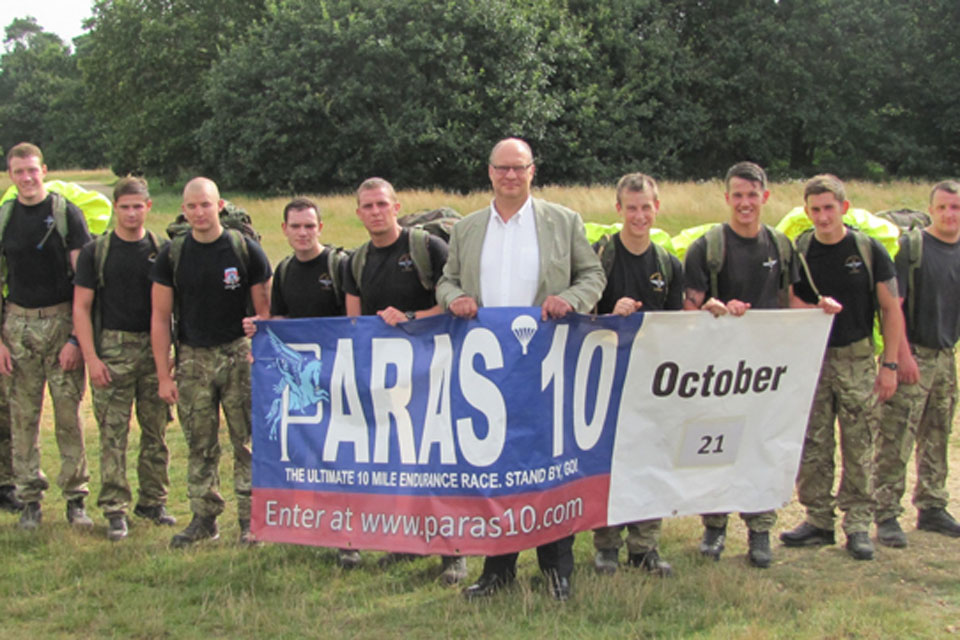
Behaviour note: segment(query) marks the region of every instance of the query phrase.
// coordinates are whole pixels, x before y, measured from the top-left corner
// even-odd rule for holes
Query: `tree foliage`
[[[196,144],[195,131],[211,114],[203,102],[203,75],[220,57],[265,11],[265,0],[96,0],[88,25],[88,40],[79,53],[79,62],[85,81],[92,86],[88,106],[95,118],[106,125],[106,142],[111,166],[117,174],[145,172],[172,179],[184,172],[202,170],[202,153]]]
[[[0,58],[0,147],[7,149],[21,141],[32,141],[44,149],[46,162],[52,167],[83,167],[100,166],[103,161],[102,145],[98,137],[98,130],[84,114],[85,89],[72,52],[57,35],[44,31],[34,18],[21,18],[13,21],[5,30],[4,46],[5,52]]]
[[[758,161],[777,178],[830,170],[844,177],[939,177],[960,171],[960,41],[954,35],[960,9],[954,0],[361,0],[99,0],[75,53],[31,20],[17,19],[7,29],[0,71],[0,146],[31,138],[62,164],[89,164],[106,156],[117,173],[144,172],[171,179],[202,171],[233,187],[279,191],[345,189],[376,173],[407,187],[475,188],[485,185],[484,158],[493,142],[506,135],[521,135],[533,144],[541,182],[609,182],[626,171],[643,170],[663,178],[711,178],[743,158]]]
[[[219,176],[228,184],[282,190],[329,189],[355,186],[365,176],[382,175],[406,186],[440,186],[461,189],[483,184],[485,155],[494,141],[508,133],[535,139],[546,137],[547,125],[563,111],[563,97],[549,89],[559,43],[548,33],[549,18],[561,13],[552,2],[489,0],[438,2],[429,0],[304,0],[283,3],[210,72],[206,100],[212,116],[201,126],[200,143]],[[577,47],[576,40],[567,40],[563,46]]]

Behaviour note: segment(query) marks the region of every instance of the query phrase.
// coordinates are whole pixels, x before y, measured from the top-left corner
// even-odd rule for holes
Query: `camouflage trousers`
[[[875,460],[876,508],[876,522],[897,517],[903,513],[900,502],[905,490],[906,465],[916,442],[917,479],[912,502],[919,509],[946,508],[949,496],[945,484],[948,473],[948,443],[957,400],[957,375],[954,349],[931,349],[915,345],[913,349],[921,377],[917,384],[899,386],[893,398],[885,405],[880,424]]]
[[[622,545],[621,533],[623,529],[627,529],[626,541],[628,553],[633,554],[642,554],[657,548],[662,525],[662,519],[657,518],[619,525],[598,528],[594,530],[594,545],[597,550],[618,550]]]
[[[0,376],[0,487],[15,485],[15,477],[13,471],[9,401],[8,397],[10,380],[9,376]]]
[[[775,510],[752,513],[741,513],[740,516],[750,530],[758,532],[768,532],[773,528],[777,521],[777,514]],[[704,526],[718,528],[726,528],[728,520],[728,513],[713,513],[711,514],[704,514],[701,516]]]
[[[105,514],[124,514],[128,510],[132,495],[126,472],[127,449],[132,405],[136,403],[136,414],[141,434],[137,469],[139,484],[139,504],[146,506],[165,505],[169,482],[168,471],[169,453],[165,440],[168,411],[166,403],[157,394],[158,383],[149,334],[111,330],[103,330],[98,354],[110,371],[111,381],[109,386],[100,389],[92,384],[93,407],[100,431],[101,488],[97,503]]]
[[[40,463],[39,429],[45,384],[49,389],[53,405],[55,434],[61,461],[57,482],[67,500],[87,495],[89,478],[79,406],[84,391],[84,371],[82,367],[70,372],[61,370],[58,357],[72,330],[72,317],[68,307],[65,312],[39,317],[17,315],[8,310],[3,325],[3,340],[9,349],[13,360],[13,372],[9,388],[10,415],[14,473],[16,478],[19,498],[25,502],[39,502],[49,485]]]
[[[238,518],[250,519],[252,478],[251,457],[251,391],[250,387],[249,340],[242,338],[230,343],[208,348],[193,347],[182,345],[179,349],[176,378],[179,394],[178,415],[189,448],[188,471],[188,494],[192,513],[203,516],[216,516],[223,512],[224,500],[220,493],[219,460],[221,452],[219,437],[220,410],[222,406],[234,455],[234,488],[238,503]]]
[[[877,373],[872,344],[868,338],[844,347],[828,348],[823,363],[808,422],[797,479],[798,500],[806,509],[808,522],[816,527],[833,530],[834,526],[834,505],[844,512],[842,527],[846,534],[868,531],[874,512],[872,463],[874,451],[874,433],[878,427],[880,408],[873,390]],[[832,495],[835,473],[835,425],[838,421],[839,426],[842,475],[836,498]]]

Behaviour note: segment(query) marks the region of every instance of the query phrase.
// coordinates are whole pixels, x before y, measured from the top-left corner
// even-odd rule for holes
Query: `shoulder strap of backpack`
[[[422,286],[428,291],[434,290],[434,281],[432,264],[430,259],[429,248],[430,233],[424,229],[418,228],[411,228],[409,231],[409,243],[411,254],[411,258],[417,271],[418,276]]]
[[[723,266],[725,255],[725,241],[723,227],[723,223],[712,226],[704,235],[706,239],[706,264],[710,278],[710,297],[718,298],[718,276]]]
[[[369,240],[359,247],[352,256],[350,266],[357,291],[360,292],[362,287],[361,283],[362,275],[365,264],[370,243]]]
[[[876,283],[874,282],[873,263],[873,249],[870,237],[866,234],[856,229],[848,228],[848,231],[853,234],[858,252],[864,264],[865,269],[868,275],[871,292],[875,290]]]
[[[0,242],[2,242],[2,237],[9,222],[16,199],[13,198],[0,205]]]
[[[103,326],[102,297],[102,291],[105,285],[104,271],[112,233],[96,236],[94,240],[94,264],[97,278],[95,295],[93,300],[92,315],[93,338],[96,351],[99,353]]]
[[[2,241],[5,230],[9,222],[16,198],[7,201],[0,205],[0,246],[2,246]],[[5,254],[0,247],[0,294],[6,295],[7,268]]]
[[[146,231],[146,235],[149,239],[151,243],[152,248],[155,253],[159,251],[160,247],[160,241],[158,236],[151,230],[147,229]]]
[[[905,232],[905,236],[907,240],[905,247],[901,247],[901,251],[906,249],[908,253],[907,312],[909,321],[911,326],[915,326],[915,296],[917,280],[917,275],[922,259],[923,240],[921,228],[917,227]]]
[[[97,290],[103,289],[105,281],[104,277],[106,260],[109,250],[111,233],[107,233],[96,237],[94,240],[94,262],[97,279]]]
[[[174,285],[176,285],[179,265],[184,245],[186,238],[186,234],[178,234],[171,239],[169,256]]]
[[[289,266],[294,258],[294,254],[291,254],[282,259],[277,265],[274,276],[277,281],[279,290],[283,291],[283,286]]]
[[[803,232],[796,238],[797,254],[800,264],[808,282],[815,295],[819,298],[821,295],[812,275],[806,256],[809,250],[814,231],[810,228]]]
[[[763,226],[771,236],[777,248],[780,267],[779,303],[781,308],[788,308],[790,303],[790,296],[789,296],[791,281],[790,261],[793,250],[792,244],[787,236],[769,225],[765,224]]]
[[[596,242],[596,252],[602,266],[605,275],[608,279],[612,271],[616,255],[616,243],[612,234],[605,234]]]
[[[250,260],[249,251],[244,235],[239,230],[225,227],[224,231],[236,256],[240,262],[244,272],[242,275],[245,281],[249,265]]]
[[[60,193],[50,191],[52,208],[56,228],[61,237],[61,240],[65,248],[67,246],[68,224],[66,215],[67,201]]]
[[[330,246],[326,246],[328,253],[327,262],[328,274],[333,285],[334,294],[338,299],[342,298],[341,266],[346,254],[338,247]]]

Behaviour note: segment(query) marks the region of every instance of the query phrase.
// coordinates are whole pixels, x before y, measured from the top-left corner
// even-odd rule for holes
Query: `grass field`
[[[675,577],[657,580],[635,571],[622,571],[611,578],[594,575],[590,535],[577,536],[573,599],[558,605],[538,587],[535,554],[522,553],[518,586],[484,603],[469,603],[438,581],[439,559],[429,558],[378,570],[375,552],[364,552],[364,566],[350,573],[337,567],[334,550],[267,544],[251,549],[239,547],[231,480],[231,457],[225,437],[221,473],[228,505],[221,521],[221,540],[184,551],[169,551],[171,531],[134,519],[128,540],[114,544],[105,540],[106,521],[94,506],[99,487],[98,435],[85,398],[83,409],[92,482],[88,505],[97,525],[92,533],[73,532],[64,521],[64,501],[55,488],[46,496],[44,522],[37,534],[24,534],[15,527],[16,516],[0,513],[0,545],[4,578],[0,582],[0,638],[416,638],[425,637],[584,638],[960,638],[960,541],[914,530],[915,510],[909,506],[902,522],[911,546],[902,551],[879,547],[874,562],[854,562],[839,545],[817,550],[786,549],[774,544],[774,566],[761,572],[746,563],[746,532],[741,522],[732,517],[727,550],[719,564],[702,560],[696,550],[701,530],[698,518],[667,519],[662,540],[662,554],[675,566]],[[658,225],[670,231],[724,217],[721,183],[661,184],[662,215]],[[879,185],[848,184],[854,204],[871,210],[901,206],[924,208],[929,184],[900,183]],[[325,217],[325,241],[351,247],[363,239],[352,196],[317,196]],[[586,220],[614,221],[612,186],[544,189],[538,195],[582,211]],[[252,213],[273,262],[288,252],[279,230],[279,213],[286,198],[262,199],[226,193]],[[185,474],[186,449],[179,425],[171,423],[168,433],[172,452],[170,509],[184,525],[189,519]],[[446,204],[467,213],[488,203],[489,193],[454,196],[438,192],[402,192],[400,198],[406,212]],[[775,184],[766,220],[773,223],[800,201],[801,183]],[[59,465],[48,404],[42,427],[43,467],[53,482]],[[160,231],[175,216],[179,198],[173,191],[157,193],[151,228]],[[795,501],[781,510],[776,532],[796,525],[803,515]],[[110,176],[75,173],[68,179],[104,183]],[[481,558],[470,558],[471,577],[479,575]],[[960,497],[960,483],[951,477],[951,494]],[[134,425],[130,447],[135,453],[139,436]],[[952,454],[952,463],[958,469],[960,454]],[[956,496],[951,510],[960,512]]]

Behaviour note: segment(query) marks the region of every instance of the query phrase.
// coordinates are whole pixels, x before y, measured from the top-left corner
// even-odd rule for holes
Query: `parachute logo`
[[[538,323],[531,315],[522,315],[515,318],[511,325],[511,330],[522,348],[522,355],[527,355],[527,347],[538,329]]]
[[[655,291],[659,293],[663,292],[666,285],[666,281],[664,280],[663,276],[660,272],[656,272],[650,276],[649,281]]]
[[[845,259],[845,266],[848,270],[848,274],[855,274],[859,273],[861,269],[864,266],[862,261],[858,255],[852,255]]]

